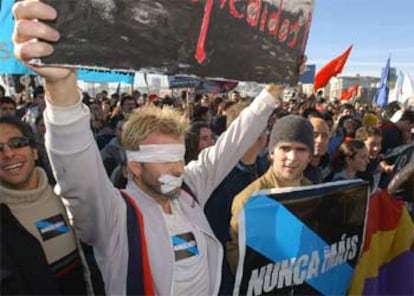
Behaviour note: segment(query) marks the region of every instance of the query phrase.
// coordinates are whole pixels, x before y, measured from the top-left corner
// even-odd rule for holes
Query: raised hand
[[[28,0],[16,2],[13,7],[13,14],[15,18],[15,25],[13,34],[14,52],[16,58],[20,60],[29,68],[44,78],[44,84],[47,98],[53,105],[62,106],[69,106],[73,105],[79,101],[79,95],[77,90],[76,69],[61,67],[39,66],[31,65],[28,63],[31,59],[44,57],[50,55],[53,51],[52,43],[58,41],[60,33],[41,21],[55,20],[57,14],[54,8],[39,1]]]

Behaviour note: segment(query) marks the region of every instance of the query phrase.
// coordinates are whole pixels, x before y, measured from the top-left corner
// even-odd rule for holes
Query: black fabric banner
[[[223,78],[244,81],[273,82],[295,84],[298,79],[298,64],[304,53],[311,22],[314,0],[157,0],[45,0],[58,10],[58,17],[54,24],[62,35],[53,55],[42,61],[46,63],[98,67],[129,70],[156,69],[175,74],[179,73],[194,74],[202,77]]]

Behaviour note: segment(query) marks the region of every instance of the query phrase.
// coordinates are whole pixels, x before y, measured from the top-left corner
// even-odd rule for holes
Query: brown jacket
[[[250,198],[254,192],[259,190],[275,188],[286,187],[286,185],[284,185],[277,178],[272,167],[271,166],[264,175],[253,182],[237,195],[234,199],[232,205],[232,215],[230,223],[230,230],[231,240],[227,244],[227,257],[231,268],[233,273],[237,272],[236,271],[239,257],[238,242],[238,217],[244,206]],[[308,179],[303,177],[300,181],[301,186],[311,185],[312,184]]]

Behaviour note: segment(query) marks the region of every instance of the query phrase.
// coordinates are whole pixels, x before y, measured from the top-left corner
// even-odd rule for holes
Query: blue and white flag
[[[282,295],[344,295],[349,287],[363,245],[368,203],[368,185],[360,180],[334,182],[311,186],[265,190],[259,192],[247,202],[239,218],[239,259],[234,294],[251,295],[273,294]]]

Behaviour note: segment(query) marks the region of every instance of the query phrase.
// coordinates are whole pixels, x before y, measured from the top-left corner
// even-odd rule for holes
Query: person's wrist
[[[45,96],[52,105],[63,107],[67,107],[72,106],[78,103],[81,98],[79,93],[77,84],[76,71],[73,71],[68,74],[68,76],[62,79],[44,79]]]
[[[267,85],[265,89],[276,99],[279,99],[281,97],[284,87],[282,85],[270,84],[268,85]]]

